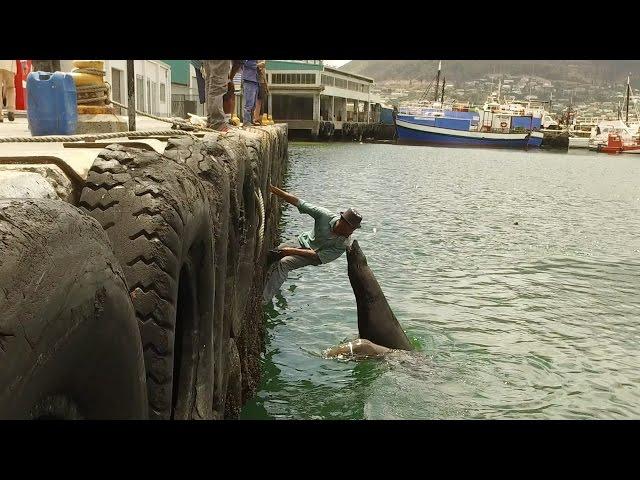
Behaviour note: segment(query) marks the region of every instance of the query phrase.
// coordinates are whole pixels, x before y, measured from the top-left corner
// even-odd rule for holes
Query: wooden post
[[[134,64],[134,60],[127,60],[127,82],[128,100],[127,104],[128,108],[129,131],[136,131],[135,112],[135,81]]]

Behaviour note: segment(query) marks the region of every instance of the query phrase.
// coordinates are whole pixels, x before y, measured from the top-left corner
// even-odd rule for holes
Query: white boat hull
[[[589,148],[589,138],[587,137],[569,137],[569,148],[585,148],[583,149]]]

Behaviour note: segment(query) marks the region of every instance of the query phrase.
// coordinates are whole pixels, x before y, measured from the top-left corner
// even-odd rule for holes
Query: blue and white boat
[[[440,102],[437,102],[440,71],[439,67],[436,81],[435,98],[434,102],[421,102],[417,105],[401,108],[395,119],[398,144],[417,144],[472,147],[521,149],[540,148],[544,134],[540,131],[542,118],[516,103],[502,104],[499,100],[500,94],[490,96],[482,107],[474,111],[463,105],[444,105],[444,81]]]
[[[540,148],[543,138],[543,133],[535,130],[535,117],[504,114],[494,114],[483,112],[445,112],[442,116],[411,115],[399,113],[396,119],[397,138],[399,144],[420,144],[454,146],[523,149]],[[539,118],[536,126],[539,130]]]
[[[453,107],[447,108],[436,102],[425,108],[412,108],[402,109],[396,118],[396,124],[398,143],[405,144],[421,144],[455,146],[522,149],[538,148],[542,145],[543,134],[540,130],[541,126],[541,118],[512,105],[503,105],[491,96],[481,109],[474,111]]]

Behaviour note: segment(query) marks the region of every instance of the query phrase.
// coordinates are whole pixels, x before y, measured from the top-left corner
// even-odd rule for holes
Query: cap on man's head
[[[362,216],[353,208],[350,208],[343,212],[340,212],[341,218],[345,220],[351,227],[355,229],[360,228],[360,224],[362,220]]]

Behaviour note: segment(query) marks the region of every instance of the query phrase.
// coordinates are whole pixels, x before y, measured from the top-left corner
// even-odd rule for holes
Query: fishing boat
[[[625,120],[621,120],[622,112],[620,107],[618,111],[618,119],[599,122],[596,128],[596,133],[590,138],[588,147],[590,150],[604,153],[640,153],[640,124],[638,121],[638,116],[637,107],[634,100],[636,119],[635,123],[629,122],[630,101],[633,95],[630,83],[630,76],[628,76],[627,81],[625,100]]]
[[[590,137],[588,143],[588,149],[592,151],[600,151],[602,147],[608,144],[610,134],[611,135],[617,135],[625,143],[633,143],[633,136],[638,133],[636,128],[635,130],[623,121],[618,119],[619,120],[602,120],[597,123],[595,131]]]
[[[613,133],[608,135],[608,140],[606,145],[601,145],[598,151],[603,153],[614,154],[620,154],[624,153],[629,154],[640,154],[640,137],[636,137],[635,143],[624,142],[619,134]]]
[[[588,148],[590,139],[596,136],[597,129],[599,121],[594,119],[576,119],[575,123],[571,124],[568,129],[569,135],[569,148]]]
[[[427,101],[423,99],[415,104],[401,107],[395,120],[398,143],[407,144],[520,149],[538,148],[542,144],[543,134],[539,131],[541,124],[541,118],[524,112],[524,108],[517,106],[511,108],[499,101],[500,94],[491,94],[481,108],[473,109],[467,104],[444,103],[445,81],[443,81],[441,93],[439,86],[441,67],[440,62],[435,80],[435,94],[433,100]],[[423,95],[427,94],[433,83],[432,81]]]
[[[599,122],[598,118],[577,117],[577,111],[570,105],[559,117],[559,128],[566,130],[568,137],[568,149],[583,148],[588,148],[590,139],[596,135],[597,126]]]

